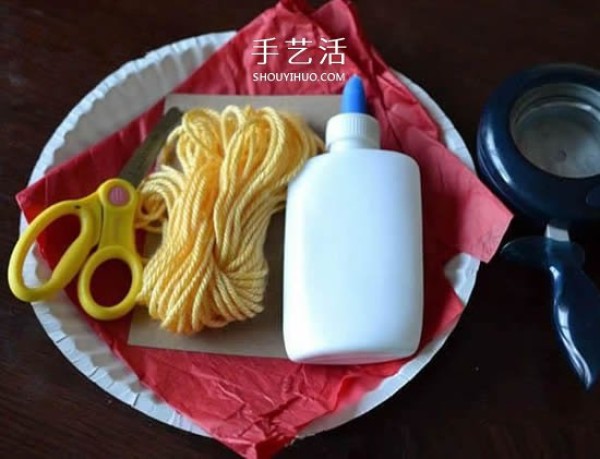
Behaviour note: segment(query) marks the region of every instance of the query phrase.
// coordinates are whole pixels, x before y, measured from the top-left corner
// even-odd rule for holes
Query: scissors
[[[137,252],[135,244],[134,219],[138,201],[137,186],[149,171],[169,133],[180,121],[183,112],[173,107],[167,112],[126,164],[117,178],[110,179],[101,184],[96,191],[80,199],[62,201],[47,208],[35,218],[22,234],[14,247],[10,260],[8,274],[9,286],[16,297],[23,301],[32,302],[48,298],[66,287],[78,273],[77,294],[84,311],[93,318],[104,321],[118,319],[131,311],[135,304],[135,299],[142,287],[143,269],[141,258]],[[44,284],[34,287],[26,286],[23,279],[23,265],[29,251],[42,231],[60,218],[68,215],[75,215],[80,220],[80,232],[62,256],[49,278]],[[131,285],[126,295],[119,303],[108,306],[101,306],[93,298],[90,287],[92,277],[99,266],[108,261],[117,259],[125,262],[131,273]],[[97,245],[97,250],[92,252]]]

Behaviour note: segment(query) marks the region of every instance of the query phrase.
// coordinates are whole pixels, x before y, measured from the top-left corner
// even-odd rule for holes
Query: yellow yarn
[[[141,203],[137,217],[137,226],[151,232],[162,232],[162,241],[145,266],[143,288],[138,298],[139,302],[147,306],[150,315],[171,331],[188,334],[200,331],[204,327],[221,327],[233,321],[241,321],[254,316],[263,310],[262,302],[268,271],[263,249],[270,217],[285,206],[286,186],[309,158],[322,148],[322,142],[301,120],[270,108],[252,109],[229,106],[221,113],[207,109],[193,109],[184,114],[181,124],[169,137],[159,159],[159,167],[140,185]]]

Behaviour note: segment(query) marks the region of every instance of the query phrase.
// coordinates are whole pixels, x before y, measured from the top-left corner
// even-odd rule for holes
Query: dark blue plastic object
[[[562,177],[543,170],[532,163],[518,148],[511,132],[511,125],[518,103],[535,90],[557,88],[554,96],[564,97],[559,88],[569,87],[586,88],[595,94],[600,92],[600,71],[572,64],[555,64],[532,68],[515,75],[504,82],[492,95],[485,106],[477,137],[477,158],[481,175],[503,200],[516,211],[541,223],[564,228],[600,220],[600,174],[579,178]],[[556,330],[569,361],[586,388],[591,387],[600,372],[600,293],[582,270],[583,250],[574,243],[539,236],[514,240],[503,247],[501,254],[509,259],[547,269],[551,273],[553,285],[553,311]]]
[[[547,269],[552,276],[554,304],[553,311],[555,328],[569,361],[583,383],[588,390],[594,383],[600,372],[600,347],[599,343],[600,325],[600,294],[592,282],[583,271],[584,254],[581,246],[569,241],[558,241],[540,236],[516,239],[503,247],[501,254],[509,259],[536,267]]]
[[[594,220],[600,220],[600,208],[597,204],[597,197],[600,187],[600,175],[583,178],[567,178],[550,174],[533,165],[518,149],[512,136],[510,126],[512,111],[515,104],[526,92],[544,85],[557,84],[573,84],[585,86],[600,92],[600,72],[590,68],[569,64],[555,64],[536,67],[517,74],[508,79],[494,92],[485,105],[479,128],[477,140],[477,158],[481,173],[504,201],[512,208],[527,216],[543,222],[556,221],[579,224]]]
[[[346,83],[344,87],[341,102],[340,113],[361,113],[366,114],[368,113],[367,104],[364,88],[362,81],[357,75],[353,75]]]

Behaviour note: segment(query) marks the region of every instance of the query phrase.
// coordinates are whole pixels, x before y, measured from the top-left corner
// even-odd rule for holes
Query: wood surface
[[[9,254],[16,239],[19,213],[13,195],[24,187],[43,145],[72,107],[103,78],[124,63],[162,45],[199,34],[240,28],[274,2],[229,0],[210,1],[192,0],[146,1],[1,0],[0,155],[1,192],[0,249],[0,457],[89,457],[232,458],[236,455],[216,441],[189,434],[159,423],[111,397],[79,373],[61,354],[42,330],[30,307],[13,298],[5,282]],[[585,392],[562,357],[551,324],[548,281],[543,273],[496,259],[481,268],[472,299],[455,332],[434,360],[397,395],[368,414],[337,429],[297,442],[279,454],[279,458],[600,458],[600,386]],[[566,61],[600,67],[600,9],[599,2],[580,0],[435,1],[359,0],[355,2],[368,37],[389,64],[419,83],[443,107],[473,152],[476,128],[485,99],[508,74],[539,63]],[[587,249],[587,272],[600,286],[600,232],[589,228],[573,235]],[[529,225],[516,221],[506,238],[531,233]]]

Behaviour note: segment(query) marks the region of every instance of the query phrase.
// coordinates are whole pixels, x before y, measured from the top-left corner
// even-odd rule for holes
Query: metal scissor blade
[[[183,114],[180,110],[174,107],[169,110],[149,134],[143,143],[137,148],[120,173],[118,177],[130,182],[135,188],[139,184],[146,175],[154,162],[168,136],[180,121]]]

